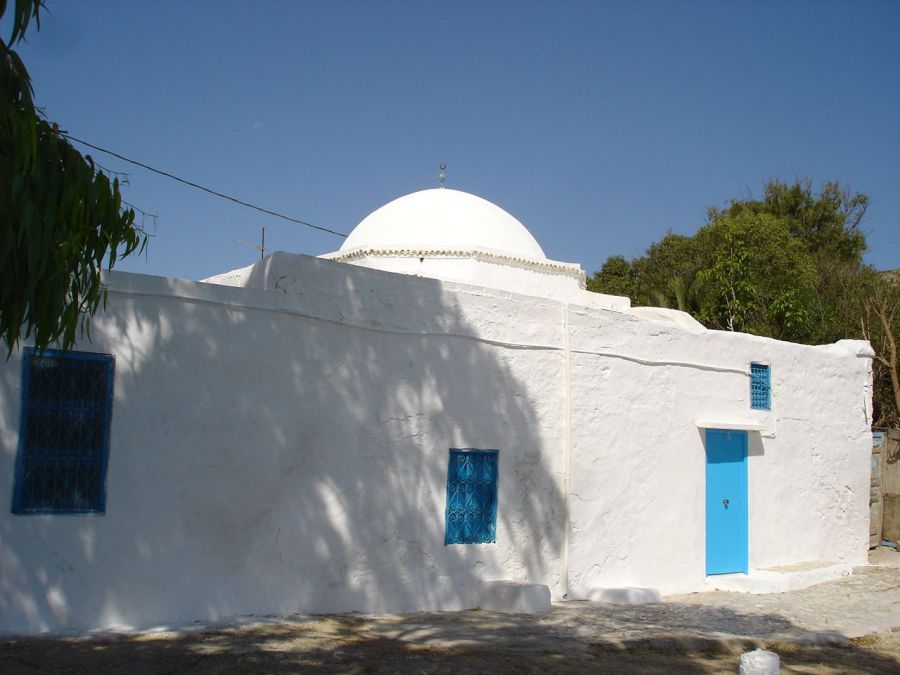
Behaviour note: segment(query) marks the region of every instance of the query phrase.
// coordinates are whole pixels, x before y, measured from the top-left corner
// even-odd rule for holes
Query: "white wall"
[[[448,254],[422,256],[393,254],[363,256],[350,260],[348,264],[391,272],[483,287],[577,304],[598,309],[612,309],[623,311],[629,308],[630,300],[626,297],[584,291],[584,274],[578,265],[548,261],[545,266],[539,263],[494,256],[488,253],[471,252],[455,256]],[[260,289],[276,289],[300,272],[296,269],[297,256],[278,251],[263,262],[214,276],[204,280],[212,283]]]
[[[123,274],[113,275],[109,314],[96,322],[91,350],[116,354],[116,375],[106,515],[102,516],[11,516],[6,505],[0,525],[0,629],[20,631],[75,629],[114,624],[140,626],[234,615],[307,611],[451,609],[472,606],[475,581],[484,578],[529,578],[555,587],[558,578],[561,510],[559,453],[560,362],[555,353],[510,350],[473,337],[476,331],[502,341],[528,336],[508,319],[511,313],[537,328],[558,314],[555,305],[446,293],[438,283],[305,258],[305,294],[275,294]],[[500,450],[497,545],[443,546],[448,449],[454,447]],[[10,504],[19,410],[20,362],[18,353],[2,368],[3,476],[0,504]]]
[[[848,341],[825,347],[802,346],[748,335],[711,331],[691,334],[675,326],[597,312],[572,313],[573,386],[573,425],[570,575],[570,597],[586,597],[594,587],[653,586],[668,594],[699,589],[705,575],[705,438],[696,420],[762,423],[764,430],[748,432],[749,561],[751,569],[800,562],[824,561],[866,563],[871,409],[871,376],[868,344]],[[771,414],[749,410],[749,362],[770,362],[773,384]]]
[[[292,256],[256,269],[262,291],[125,274],[112,275],[109,313],[96,320],[89,350],[116,354],[116,378],[105,516],[11,516],[6,505],[0,516],[0,631],[76,630],[111,625],[149,626],[243,614],[279,614],[300,611],[404,611],[472,607],[478,579],[515,579],[547,584],[556,599],[564,595],[563,538],[567,503],[570,521],[569,597],[593,586],[648,585],[673,590],[696,588],[703,578],[703,443],[694,419],[701,413],[739,414],[749,403],[746,371],[752,358],[772,361],[777,425],[750,461],[751,565],[825,558],[862,559],[866,534],[868,431],[864,402],[868,360],[836,349],[800,347],[745,336],[693,331],[610,311],[571,307],[571,497],[565,499],[565,308],[559,302],[379,271],[302,256]],[[500,450],[497,544],[443,546],[447,451],[454,446]],[[0,370],[0,493],[0,506],[11,502],[19,413],[21,355],[17,352]],[[772,517],[779,504],[795,513],[792,519]],[[703,367],[663,364],[659,360],[697,362]],[[809,487],[795,495],[798,480]]]

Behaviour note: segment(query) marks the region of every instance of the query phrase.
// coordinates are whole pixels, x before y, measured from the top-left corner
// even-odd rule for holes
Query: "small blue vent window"
[[[449,456],[447,493],[445,544],[492,543],[496,541],[497,493],[498,477],[498,452],[494,450],[471,450],[451,449]]]
[[[757,363],[751,363],[750,383],[751,405],[751,409],[766,410],[771,410],[771,398],[770,369],[769,365]]]
[[[110,431],[114,370],[114,357],[106,354],[25,349],[22,376],[22,409],[12,513],[103,513],[105,509],[105,483]]]

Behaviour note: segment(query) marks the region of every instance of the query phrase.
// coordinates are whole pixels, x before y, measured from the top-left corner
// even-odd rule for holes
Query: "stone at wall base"
[[[590,590],[587,594],[587,599],[596,602],[600,602],[612,604],[635,605],[661,602],[661,595],[660,591],[654,588],[640,587],[622,587],[618,588],[597,588]]]
[[[478,607],[484,610],[503,613],[520,614],[542,614],[550,611],[550,590],[546,585],[509,581],[481,581],[479,588],[479,602]]]

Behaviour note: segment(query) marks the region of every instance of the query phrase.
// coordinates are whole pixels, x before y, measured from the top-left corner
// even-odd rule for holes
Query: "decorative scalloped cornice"
[[[325,255],[320,257],[343,262],[354,260],[370,256],[387,257],[439,257],[470,258],[536,268],[552,270],[574,276],[583,280],[586,274],[578,264],[557,262],[548,260],[539,260],[476,249],[460,249],[456,250],[438,249],[379,249],[368,247],[362,247],[343,253],[339,252]]]

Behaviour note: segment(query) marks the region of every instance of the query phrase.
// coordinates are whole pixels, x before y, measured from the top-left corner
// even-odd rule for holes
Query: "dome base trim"
[[[347,262],[367,257],[399,257],[420,258],[425,257],[432,258],[436,257],[451,258],[472,258],[484,261],[511,264],[538,269],[545,271],[549,270],[575,277],[581,281],[585,280],[586,276],[584,271],[578,264],[561,262],[544,259],[535,259],[482,249],[465,249],[449,250],[445,249],[391,248],[375,248],[363,246],[354,249],[326,254],[319,257],[336,261]]]

